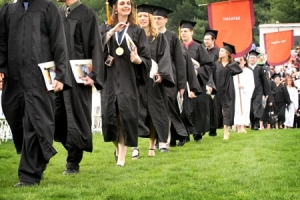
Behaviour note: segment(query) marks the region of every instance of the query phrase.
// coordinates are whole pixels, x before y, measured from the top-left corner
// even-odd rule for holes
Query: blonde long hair
[[[130,1],[131,5],[131,12],[128,17],[128,21],[130,25],[138,25],[136,24],[135,13],[135,9],[133,1]],[[117,23],[118,25],[118,14],[116,14],[117,10],[117,3],[113,5],[112,10],[111,19],[112,23],[112,27],[114,27]]]
[[[154,41],[155,39],[158,35],[159,33],[155,23],[153,15],[149,13],[147,13],[149,18],[149,28],[147,33],[145,34],[148,36],[154,37],[153,38]]]

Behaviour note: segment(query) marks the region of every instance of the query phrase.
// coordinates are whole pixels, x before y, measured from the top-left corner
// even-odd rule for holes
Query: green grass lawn
[[[16,153],[12,142],[2,143],[0,147],[0,199],[55,199],[84,199],[88,200],[95,199],[165,199],[205,199],[209,200],[230,199],[252,200],[277,199],[300,199],[300,129],[295,129],[281,130],[248,131],[248,134],[231,133],[229,141],[223,141],[222,129],[218,131],[219,136],[213,138],[206,136],[200,144],[192,141],[181,147],[171,148],[170,153],[161,153],[157,151],[155,157],[147,157],[148,151],[148,139],[140,139],[140,160],[131,160],[131,149],[128,150],[125,168],[116,167],[113,153],[114,149],[112,143],[104,143],[101,134],[94,134],[94,153],[85,153],[81,166],[80,173],[75,176],[69,176],[61,175],[65,168],[66,152],[60,143],[53,144],[59,153],[52,158],[45,173],[45,177],[39,186],[28,188],[12,188],[18,181],[17,173],[19,157]]]

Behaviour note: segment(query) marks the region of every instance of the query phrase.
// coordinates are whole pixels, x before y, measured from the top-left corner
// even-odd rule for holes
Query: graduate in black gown
[[[194,111],[194,103],[196,99],[195,98],[202,93],[202,90],[198,81],[196,74],[196,70],[193,62],[189,54],[186,50],[183,50],[184,62],[184,66],[186,66],[187,78],[187,88],[184,93],[183,96],[183,100],[182,111],[180,115],[185,127],[187,131],[187,133],[192,133],[196,132],[195,129],[192,119],[192,115]],[[177,145],[182,146],[186,143],[189,138],[180,136],[176,131],[173,131],[171,137],[171,145],[176,146],[176,140],[179,140]],[[175,145],[174,143],[175,140]]]
[[[92,69],[89,69],[87,76],[81,78],[85,83],[78,84],[72,74],[72,89],[57,93],[55,100],[56,116],[56,120],[55,139],[61,142],[68,152],[66,163],[66,170],[62,173],[67,174],[75,174],[79,172],[79,164],[83,157],[83,151],[92,152],[93,148],[92,139],[92,132],[91,128],[92,124],[92,86],[94,85],[97,90],[103,89],[100,83],[100,71],[104,66],[104,62],[102,46],[100,34],[98,26],[98,21],[96,13],[91,9],[82,4],[79,0],[75,1],[71,0],[57,0],[60,2],[66,2],[60,9],[64,24],[64,28],[67,41],[68,53],[68,60],[81,60],[92,59]]]
[[[168,152],[170,142],[171,130],[176,132],[182,138],[187,137],[187,132],[183,122],[180,115],[177,98],[178,92],[180,93],[180,96],[183,96],[186,86],[187,79],[186,76],[186,68],[184,64],[182,52],[180,42],[177,35],[173,32],[166,29],[166,25],[168,21],[168,15],[174,11],[167,9],[160,6],[156,6],[154,13],[154,18],[158,29],[160,33],[163,33],[166,37],[168,41],[170,48],[170,54],[172,61],[172,65],[173,75],[175,83],[175,86],[171,88],[166,88],[168,100],[168,107],[170,124],[170,128],[169,139],[167,143],[160,143],[159,146],[161,152]]]
[[[223,127],[222,126],[222,116],[219,112],[218,114],[217,105],[217,99],[215,98],[210,98],[210,103],[209,101],[210,109],[210,127],[209,136],[217,136],[217,128]],[[215,42],[217,38],[218,32],[217,30],[206,29],[205,31],[204,38],[204,44],[209,54],[215,63],[218,60],[219,56],[219,48],[215,46]]]
[[[271,93],[269,82],[266,77],[265,72],[262,66],[261,65],[257,65],[257,56],[260,54],[254,50],[253,50],[248,53],[248,64],[249,68],[253,70],[255,88],[251,99],[250,119],[251,123],[251,129],[258,130],[259,130],[260,126],[260,120],[263,116],[264,110],[262,103],[262,98],[263,96],[267,97],[267,101],[269,106],[273,106],[273,97]]]
[[[234,62],[231,55],[235,53],[235,48],[233,45],[223,42],[224,46],[220,49],[218,62],[217,60],[216,65],[216,77],[217,97],[218,105],[222,111],[223,118],[224,134],[223,140],[229,140],[229,126],[234,125],[234,119],[235,97],[235,92],[233,80],[233,76],[242,73],[242,70],[238,63]]]
[[[31,186],[40,183],[43,173],[50,158],[56,154],[56,151],[52,145],[54,137],[55,120],[54,115],[54,93],[68,88],[71,84],[67,68],[67,52],[63,24],[59,11],[54,3],[44,0],[20,0],[14,3],[5,4],[0,11],[0,75],[3,79],[2,104],[3,111],[12,131],[13,139],[17,152],[21,155],[18,172],[19,182],[15,187]],[[42,72],[37,65],[44,62],[54,61],[56,68],[56,76],[55,80],[52,84],[54,91],[48,91],[46,87]]]
[[[275,80],[271,82],[271,91],[274,98],[275,115],[276,114],[278,118],[278,120],[276,126],[276,128],[283,128],[283,124],[285,121],[285,111],[287,107],[288,109],[291,102],[290,98],[286,85],[283,84],[280,79],[280,75],[278,74],[276,74],[272,76],[272,79]]]
[[[138,25],[145,31],[148,41],[150,47],[151,57],[158,65],[158,70],[152,73],[150,79],[150,70],[153,71],[155,67],[147,69],[147,75],[146,84],[139,86],[140,101],[139,102],[139,130],[138,132],[140,137],[145,137],[150,138],[148,156],[155,156],[155,139],[157,138],[159,143],[160,142],[166,143],[168,139],[169,127],[169,120],[167,108],[168,104],[165,87],[174,87],[174,81],[171,62],[170,53],[168,42],[164,34],[157,31],[153,16],[153,6],[148,4],[142,4],[137,6],[138,12]],[[135,159],[139,158],[139,150],[133,147],[132,158]]]
[[[196,62],[201,66],[196,69],[196,74],[202,90],[202,93],[196,97],[196,100],[194,106],[194,111],[192,115],[192,121],[196,130],[193,134],[195,142],[201,141],[204,134],[210,130],[210,98],[212,98],[211,94],[214,94],[216,91],[214,80],[214,66],[213,59],[209,55],[207,51],[203,45],[193,39],[193,30],[196,23],[191,21],[183,20],[180,22],[181,32],[181,37],[183,42],[181,46],[184,51],[185,49]]]
[[[114,0],[109,0],[109,4],[112,8],[112,15],[107,24],[110,24],[110,19],[113,23],[106,28],[101,28],[101,30],[106,30],[102,37],[105,47],[105,53],[107,56],[106,65],[101,75],[104,82],[103,90],[101,92],[102,124],[102,130],[105,142],[113,142],[116,148],[115,155],[117,162],[117,166],[124,166],[127,147],[138,147],[139,102],[138,86],[145,83],[147,76],[147,70],[151,65],[150,50],[145,31],[136,25],[134,6],[132,0],[124,0],[120,1]],[[126,32],[135,45],[129,50],[125,37]]]

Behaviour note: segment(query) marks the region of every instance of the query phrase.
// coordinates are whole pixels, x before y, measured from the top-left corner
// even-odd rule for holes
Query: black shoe
[[[186,139],[183,139],[179,140],[179,141],[177,145],[178,146],[184,146],[185,142],[186,144]]]
[[[170,151],[166,148],[160,148],[160,152],[164,153],[168,153]]]
[[[66,175],[75,175],[79,173],[79,170],[75,169],[67,169],[61,174]]]
[[[201,142],[202,140],[202,135],[195,135],[194,137],[194,141],[197,142]]]
[[[259,130],[259,127],[256,126],[252,129],[255,130]]]
[[[171,140],[170,143],[170,147],[176,147],[176,140]]]
[[[22,187],[32,187],[38,185],[38,183],[23,182],[20,182],[14,185],[15,188]]]
[[[217,133],[216,132],[212,133],[214,132],[209,132],[209,136],[212,137],[216,137],[217,135]]]

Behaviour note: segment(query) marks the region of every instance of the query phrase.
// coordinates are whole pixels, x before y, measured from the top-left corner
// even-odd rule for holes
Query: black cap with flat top
[[[116,4],[118,0],[108,0],[109,4],[111,7],[115,4]]]
[[[210,35],[214,37],[216,39],[217,39],[218,31],[216,30],[206,29],[205,32],[204,36],[205,35]]]
[[[251,55],[258,56],[260,53],[254,50],[251,50],[248,54],[249,57]]]
[[[184,20],[183,19],[180,23],[180,27],[181,29],[184,28],[188,28],[193,30],[195,25],[196,25],[197,22],[190,21]]]
[[[146,12],[152,14],[153,14],[153,12],[156,7],[157,6],[146,4],[141,4],[137,6],[138,13],[141,12]]]
[[[168,14],[173,13],[171,12],[175,12],[173,11],[168,9],[160,6],[154,6],[156,7],[153,14],[155,16],[164,16],[162,17],[168,18]]]
[[[236,54],[235,47],[232,45],[228,43],[224,42],[223,43],[223,47],[221,47],[225,49],[231,54]]]

